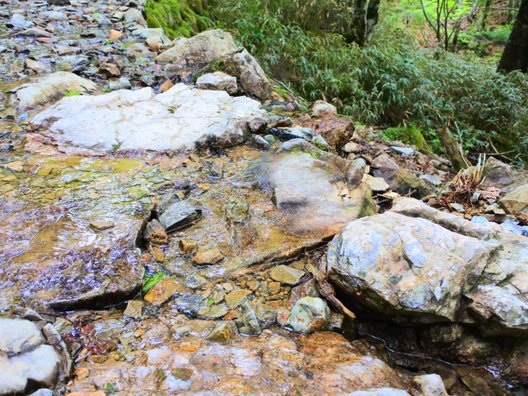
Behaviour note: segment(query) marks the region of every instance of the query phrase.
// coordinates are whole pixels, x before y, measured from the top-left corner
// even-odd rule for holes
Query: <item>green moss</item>
[[[361,204],[361,208],[359,212],[358,217],[359,218],[370,216],[376,214],[376,205],[372,197],[372,192],[370,188],[369,187],[365,187],[364,193],[364,197]]]
[[[409,125],[411,126],[389,128],[382,131],[381,134],[385,139],[390,140],[397,140],[403,143],[415,146],[420,151],[430,152],[431,150],[421,130],[415,125]]]
[[[189,37],[214,26],[212,22],[207,16],[201,0],[148,0],[145,7],[148,25],[152,28],[163,28],[165,33],[171,38],[182,37]]]

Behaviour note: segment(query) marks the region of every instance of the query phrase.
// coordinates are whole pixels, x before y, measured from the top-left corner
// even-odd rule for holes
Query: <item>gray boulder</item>
[[[328,256],[327,269],[331,281],[357,302],[395,320],[422,323],[458,321],[482,324],[481,330],[488,334],[526,335],[528,331],[528,257],[525,253],[528,249],[528,238],[515,235],[497,227],[472,223],[452,214],[441,212],[413,199],[403,198],[390,212],[350,222],[331,242]]]
[[[197,65],[203,65],[237,50],[237,46],[231,34],[218,29],[203,32],[190,38],[179,38],[175,40],[172,47],[158,55],[155,60],[159,62],[170,62],[179,67],[183,67]]]

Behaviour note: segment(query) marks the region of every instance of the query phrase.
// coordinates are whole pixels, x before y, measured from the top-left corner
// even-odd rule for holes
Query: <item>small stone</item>
[[[225,91],[230,94],[235,94],[238,90],[237,81],[236,77],[234,77],[222,72],[215,72],[213,73],[207,73],[199,77],[196,82],[197,87],[201,89],[220,90]]]
[[[343,146],[342,150],[346,153],[356,153],[360,151],[360,145],[354,142],[350,141]]]
[[[299,127],[293,127],[289,128],[270,128],[269,133],[281,140],[285,141],[293,139],[297,139],[300,138],[306,140],[311,141],[314,134],[313,130],[311,128]]]
[[[244,301],[242,305],[242,318],[243,326],[239,330],[242,334],[251,335],[258,335],[262,333],[262,329],[260,325],[259,321],[255,313],[247,301]]]
[[[202,308],[199,312],[200,315],[211,319],[216,319],[220,318],[224,316],[228,313],[228,309],[225,305],[221,305],[215,304],[210,306]]]
[[[337,114],[337,108],[333,105],[324,101],[318,100],[320,101],[316,101],[312,107],[312,116],[315,117],[319,117],[327,115],[333,115]]]
[[[117,64],[109,63],[102,63],[99,68],[99,73],[106,76],[107,77],[119,77],[121,74],[120,68]]]
[[[428,396],[448,396],[448,395],[441,377],[436,374],[429,374],[417,376],[413,378],[413,388],[417,391],[419,395]]]
[[[46,65],[39,61],[34,60],[29,58],[25,59],[25,64],[26,68],[40,74],[46,73],[50,71],[50,68]]]
[[[53,36],[52,35],[51,33],[43,29],[39,28],[30,28],[28,29],[23,31],[17,34],[24,36],[33,37],[44,37],[48,38]]]
[[[396,152],[403,155],[404,156],[408,156],[414,154],[415,150],[409,147],[403,147],[395,146],[391,146],[391,149]]]
[[[237,334],[236,327],[233,322],[222,322],[216,326],[206,338],[207,341],[221,343],[227,343],[238,335]]]
[[[390,188],[389,186],[383,178],[379,177],[374,177],[370,175],[366,175],[366,181],[365,179],[366,184],[370,187],[373,192],[377,192],[381,193],[385,192]]]
[[[268,134],[264,136],[264,138],[270,145],[276,142],[277,140],[272,134]]]
[[[449,205],[453,211],[455,211],[459,213],[465,213],[465,210],[463,205],[458,203],[452,202],[454,203],[450,203]]]
[[[160,85],[159,90],[162,93],[167,91],[173,87],[174,85],[174,83],[170,80],[166,80],[165,82]]]
[[[430,184],[434,186],[438,186],[442,184],[442,180],[437,175],[424,174],[423,176],[422,174],[419,178],[424,180]]]
[[[114,221],[108,220],[95,220],[90,222],[90,227],[95,230],[97,231],[101,231],[109,229],[114,227],[115,225]]]
[[[312,143],[318,148],[322,150],[327,151],[330,147],[322,135],[317,135],[312,139]]]
[[[111,29],[108,36],[110,40],[117,40],[121,39],[122,35],[122,33],[116,30],[112,29]]]
[[[17,14],[13,14],[12,18],[11,19],[7,25],[12,27],[16,29],[26,29],[32,26],[33,22],[27,20],[23,15]]]
[[[182,252],[186,254],[193,252],[197,247],[198,246],[196,242],[188,240],[189,239],[181,239],[179,242],[179,247]]]
[[[327,322],[330,314],[330,310],[324,300],[314,297],[303,297],[296,302],[291,312],[287,322],[287,325],[292,328],[295,332],[304,333],[309,333],[321,329]]]
[[[280,283],[278,282],[269,282],[267,286],[268,286],[268,290],[270,295],[275,295],[280,293],[281,287]]]
[[[366,172],[367,165],[365,160],[362,158],[358,158],[350,162],[346,170],[346,177],[348,182],[352,185],[358,185],[362,180]]]
[[[270,272],[270,277],[274,280],[283,284],[292,285],[297,285],[305,274],[304,271],[299,270],[285,265],[280,265],[273,268]]]
[[[153,257],[155,261],[161,263],[165,261],[166,256],[165,252],[161,247],[153,245],[152,244],[149,248],[149,250],[152,254]]]
[[[143,306],[143,302],[139,300],[129,300],[127,304],[127,306],[124,312],[124,315],[132,318],[137,319],[141,318],[142,314]]]
[[[22,172],[23,170],[24,162],[22,161],[15,161],[7,164],[6,165],[7,168],[13,171],[18,172]]]
[[[263,150],[269,150],[270,148],[270,143],[264,138],[261,136],[256,135],[252,136],[251,141],[252,146],[258,149]]]
[[[210,172],[210,176],[217,178],[221,178],[223,174],[223,166],[221,162],[217,160],[213,160],[215,161],[212,161]]]
[[[172,278],[165,278],[157,283],[152,289],[150,289],[144,297],[144,300],[152,304],[157,305],[161,305],[169,299],[176,294],[181,294],[185,293],[185,289],[182,285],[178,283]]]
[[[258,289],[260,284],[259,281],[255,280],[251,280],[248,282],[248,286],[250,290],[254,291]]]
[[[225,296],[225,300],[227,304],[230,308],[235,308],[239,306],[245,299],[248,296],[252,294],[250,290],[239,289],[241,290],[236,290],[231,292]]]
[[[208,249],[204,248],[200,248],[193,258],[193,263],[199,265],[210,265],[215,264],[221,261],[225,257],[218,248],[214,248]]]

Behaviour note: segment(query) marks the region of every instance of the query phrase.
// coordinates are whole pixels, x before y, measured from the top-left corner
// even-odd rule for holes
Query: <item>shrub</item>
[[[357,122],[387,127],[398,127],[412,124],[423,131],[428,131],[424,136],[434,150],[437,146],[434,131],[447,126],[470,152],[498,150],[514,160],[528,160],[528,77],[519,73],[504,75],[496,73],[494,65],[471,56],[457,55],[420,48],[400,29],[382,22],[375,33],[373,45],[361,48],[347,42],[341,34],[329,33],[327,29],[314,23],[304,23],[315,17],[299,5],[297,15],[293,18],[285,0],[203,0],[207,2],[208,15],[216,25],[233,32],[241,43],[258,58],[268,73],[289,85],[302,96],[310,100],[325,99],[337,105],[341,113],[352,116]],[[320,4],[328,5],[327,0]]]
[[[212,22],[205,14],[205,9],[201,0],[147,0],[145,7],[145,11],[147,16],[147,22],[150,27],[157,28],[163,28],[166,34],[171,38],[178,37],[189,37],[213,26]]]

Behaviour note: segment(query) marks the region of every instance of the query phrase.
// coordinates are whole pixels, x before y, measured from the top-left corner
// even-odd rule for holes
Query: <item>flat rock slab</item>
[[[336,236],[330,245],[327,268],[331,281],[361,304],[395,320],[423,323],[453,321],[465,321],[482,323],[481,330],[487,334],[525,335],[528,331],[528,258],[528,238],[503,231],[500,227],[490,227],[469,222],[454,215],[439,211],[413,199],[400,199],[394,208],[389,212],[349,223],[341,233]]]
[[[148,219],[152,206],[148,198],[141,200],[141,196],[148,194],[149,185],[148,176],[154,177],[152,172],[139,161],[126,159],[120,160],[97,160],[76,158],[35,160],[31,165],[37,173],[26,179],[24,174],[19,174],[19,179],[12,182],[15,189],[8,197],[2,198],[0,205],[4,208],[0,236],[5,241],[0,248],[0,311],[10,310],[16,303],[24,302],[36,307],[63,309],[104,305],[121,301],[129,297],[139,290],[142,284],[143,267],[136,241],[144,223]],[[102,229],[93,228],[92,223],[101,221],[113,222],[113,227]],[[31,196],[24,195],[24,190],[29,187],[33,188]]]
[[[185,200],[191,205],[202,210],[202,219],[188,228],[172,234],[166,254],[165,267],[174,274],[186,278],[198,274],[209,279],[225,276],[231,272],[245,269],[256,264],[294,257],[307,249],[320,246],[342,229],[346,222],[365,214],[373,205],[367,190],[361,185],[348,186],[345,180],[346,161],[336,156],[324,152],[307,143],[306,152],[301,151],[300,146],[304,147],[303,140],[286,145],[278,152],[262,157],[262,152],[242,146],[233,149],[221,158],[226,177],[210,180],[204,192],[199,186]],[[181,239],[196,246],[199,252],[214,249],[219,259],[205,266],[192,259],[194,254],[181,248]],[[200,182],[204,177],[190,167],[180,172],[179,177]],[[285,282],[297,283],[295,279],[290,279]],[[311,155],[320,155],[317,159]]]
[[[230,97],[226,92],[220,91],[199,90],[183,84],[178,84],[164,93],[156,95],[150,87],[134,91],[122,90],[98,96],[77,96],[64,98],[54,106],[36,115],[32,122],[38,128],[49,128],[42,133],[63,150],[73,146],[87,153],[97,153],[113,151],[152,150],[159,151],[192,149],[200,142],[226,146],[241,143],[254,126],[259,127],[266,119],[266,112],[261,110],[258,102],[246,97]]]

